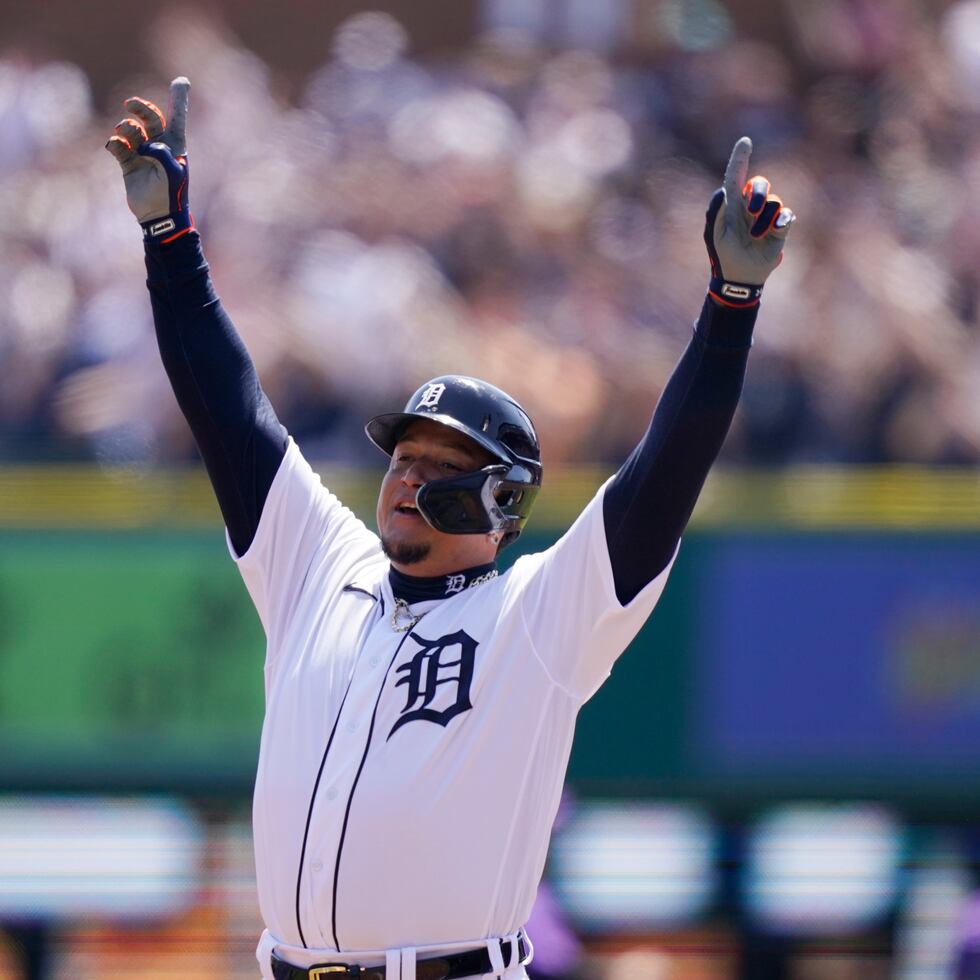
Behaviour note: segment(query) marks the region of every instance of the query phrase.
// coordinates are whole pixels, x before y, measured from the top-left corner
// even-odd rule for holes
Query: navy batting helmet
[[[514,541],[524,527],[542,481],[539,444],[532,422],[520,405],[503,391],[478,379],[448,374],[427,382],[412,395],[402,412],[375,416],[364,428],[372,442],[390,457],[404,429],[419,418],[439,422],[469,437],[498,460],[474,472],[428,482],[419,489],[416,502],[422,516],[435,530],[456,534],[478,534],[504,530],[503,545]]]

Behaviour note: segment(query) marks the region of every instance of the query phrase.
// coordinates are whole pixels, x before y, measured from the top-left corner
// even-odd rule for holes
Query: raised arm
[[[147,273],[156,333],[162,360],[180,407],[189,424],[203,458],[234,548],[241,556],[253,540],[269,489],[285,454],[287,435],[262,389],[248,353],[214,291],[188,202],[188,168],[185,139],[189,83],[185,77],[172,81],[167,116],[146,99],[130,98],[124,104],[129,116],[120,122],[105,146],[122,166],[128,204],[143,228]]]
[[[724,441],[740,395],[763,283],[781,261],[783,245],[795,215],[770,191],[769,181],[763,177],[747,179],[752,143],[744,137],[735,144],[722,187],[714,194],[707,212],[704,236],[713,276],[691,340],[661,396],[647,432],[606,489],[603,504],[603,516],[617,596],[625,606],[670,563],[706,477]]]

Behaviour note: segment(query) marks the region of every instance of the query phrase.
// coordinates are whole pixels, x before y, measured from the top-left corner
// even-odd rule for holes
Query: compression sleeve
[[[287,435],[262,389],[255,370],[242,341],[214,291],[198,233],[193,230],[167,245],[146,243],[146,266],[156,334],[163,363],[180,407],[189,424],[205,464],[232,543],[238,554],[244,554],[254,537],[269,489],[286,451]]]
[[[740,395],[758,307],[743,309],[724,308],[707,297],[690,341],[661,396],[646,434],[606,488],[603,504],[604,523],[617,597],[624,607],[667,566],[675,552],[709,470],[724,441]]]

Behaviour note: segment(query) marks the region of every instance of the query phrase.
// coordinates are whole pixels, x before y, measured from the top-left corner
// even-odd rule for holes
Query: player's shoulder
[[[285,457],[275,478],[282,479],[282,489],[278,488],[275,480],[269,496],[277,499],[288,516],[309,519],[311,531],[318,536],[320,548],[348,551],[352,561],[376,559],[380,554],[380,542],[376,534],[343,501],[322,477],[319,467],[314,466],[305,456],[290,435]]]
[[[551,540],[547,546],[539,550],[521,555],[514,563],[515,578],[519,580],[523,577],[530,575],[555,558],[558,553],[562,553],[574,560],[576,552],[583,557],[597,545],[605,542],[605,524],[603,508],[603,499],[608,480],[598,490],[583,508],[570,526]]]
[[[546,560],[546,551],[539,551],[523,554],[518,557],[513,563],[500,577],[497,583],[501,603],[504,605],[520,596],[534,578]]]

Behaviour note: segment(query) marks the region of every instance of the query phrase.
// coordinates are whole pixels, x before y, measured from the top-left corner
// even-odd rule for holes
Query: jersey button
[[[320,872],[323,868],[322,861],[317,860],[312,863],[312,870],[316,872]]]
[[[358,723],[355,721],[350,721],[347,726],[347,731],[353,733],[358,727]]]
[[[332,787],[326,793],[328,800],[332,800],[336,799],[337,795],[337,790]]]
[[[370,658],[369,663],[369,667],[375,667],[379,664],[379,660],[377,656]]]

